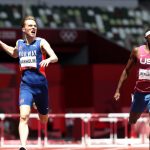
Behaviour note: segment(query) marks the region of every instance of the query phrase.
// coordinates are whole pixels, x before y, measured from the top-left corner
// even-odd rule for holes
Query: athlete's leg
[[[48,121],[48,114],[45,115],[39,114],[39,116],[41,123],[46,124]]]
[[[129,119],[129,124],[135,124],[138,119],[140,118],[141,114],[141,113],[134,112],[130,112]]]
[[[19,98],[20,114],[19,130],[19,133],[21,145],[22,147],[26,147],[27,139],[29,133],[28,124],[29,116],[31,111],[31,107],[33,102],[32,89],[27,85],[23,83],[21,83],[20,90]]]
[[[131,124],[135,124],[138,119],[139,119],[141,115],[144,111],[145,110],[147,105],[147,101],[146,100],[148,96],[149,98],[149,94],[142,93],[136,92],[135,92],[132,98],[132,102],[131,109],[129,117],[129,123]]]
[[[26,147],[27,139],[29,133],[28,124],[29,117],[31,110],[30,106],[28,105],[21,105],[20,108],[20,115],[19,130],[20,140],[22,147]]]
[[[34,94],[34,102],[37,108],[37,110],[39,114],[39,116],[41,123],[46,124],[48,121],[48,114],[49,110],[48,106],[49,108],[48,101],[48,86],[46,85],[41,86],[43,87],[37,87],[38,89],[38,93]]]

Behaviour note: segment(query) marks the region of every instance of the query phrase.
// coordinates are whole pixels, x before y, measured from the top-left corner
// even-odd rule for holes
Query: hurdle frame
[[[106,114],[94,113],[96,114],[88,113],[76,113],[56,114],[49,114],[48,118],[64,117],[65,119],[67,118],[71,118],[75,119],[76,118],[80,118],[81,120],[81,133],[82,137],[81,138],[81,142],[76,144],[65,142],[67,143],[54,144],[50,142],[49,142],[46,125],[44,131],[44,138],[42,141],[41,136],[41,127],[39,119],[38,114],[34,113],[36,114],[31,113],[29,118],[36,118],[38,121],[38,136],[35,144],[28,144],[27,147],[35,147],[42,148],[40,147],[49,148],[53,148],[72,147],[77,148],[100,147],[98,146],[105,147],[113,147],[111,146],[118,147],[116,146],[122,147],[132,145],[137,146],[135,145],[146,147],[149,145],[149,139],[145,137],[144,133],[142,133],[141,137],[135,138],[135,137],[132,139],[127,137],[128,125],[128,120],[129,114],[127,113],[112,113]],[[110,123],[110,137],[105,139],[95,139],[97,138],[92,139],[91,136],[91,122],[95,119],[100,122],[105,122]],[[6,141],[4,137],[4,122],[5,118],[14,117],[14,118],[18,117],[19,119],[19,114],[0,114],[1,125],[0,146],[1,147],[5,148],[10,147],[18,147],[21,145],[19,144],[6,144],[5,141]],[[118,139],[117,134],[117,122],[121,120],[124,124],[125,130],[125,137],[122,139]],[[149,123],[149,115],[145,114],[141,116],[141,118],[137,121],[140,122]],[[31,143],[31,140],[30,142],[27,143]]]

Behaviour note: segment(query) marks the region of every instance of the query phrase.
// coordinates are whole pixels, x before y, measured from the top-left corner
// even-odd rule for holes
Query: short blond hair
[[[21,26],[22,27],[24,27],[26,19],[27,20],[34,20],[36,23],[36,20],[34,16],[26,16],[22,19]]]

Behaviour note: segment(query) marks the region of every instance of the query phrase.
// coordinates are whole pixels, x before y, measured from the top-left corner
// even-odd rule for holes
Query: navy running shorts
[[[40,114],[44,115],[48,114],[49,109],[48,100],[48,84],[38,85],[30,85],[23,82],[22,81],[20,85],[19,102],[19,106],[24,105],[28,105],[32,107],[33,102],[35,102],[37,109]]]
[[[150,113],[150,93],[145,93],[135,92],[132,98],[131,112],[135,112],[140,113],[145,112],[143,111],[148,110]]]

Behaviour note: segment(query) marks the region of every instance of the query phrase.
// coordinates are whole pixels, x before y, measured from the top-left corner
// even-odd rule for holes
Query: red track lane
[[[121,148],[116,147],[118,148],[113,147],[111,148],[112,147],[106,148],[101,147],[97,148],[30,148],[27,150],[150,150],[150,148],[148,147],[142,147],[144,148],[140,147],[142,148],[134,147],[129,147],[131,146],[127,147]],[[19,150],[16,148],[0,148],[0,150]]]

